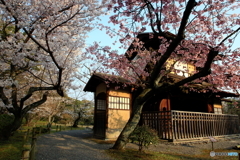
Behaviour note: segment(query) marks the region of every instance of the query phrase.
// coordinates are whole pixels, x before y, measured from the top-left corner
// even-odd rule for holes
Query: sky
[[[119,50],[119,46],[121,45],[118,39],[119,39],[119,37],[115,37],[113,38],[109,37],[106,33],[106,30],[100,30],[96,28],[95,28],[88,34],[88,38],[86,40],[86,45],[88,46],[93,44],[94,41],[99,42],[100,45],[105,46],[109,46],[109,45],[113,48]],[[118,29],[120,27],[109,23],[109,19],[110,15],[104,15],[99,18],[102,20],[97,23],[102,23],[102,24],[110,26],[112,28]],[[113,41],[114,42],[117,41],[116,46],[112,45]],[[126,50],[120,50],[123,52]]]

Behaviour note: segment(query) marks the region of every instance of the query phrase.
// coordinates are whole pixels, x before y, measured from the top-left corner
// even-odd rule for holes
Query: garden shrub
[[[137,142],[139,146],[139,151],[141,152],[143,148],[143,146],[147,148],[150,144],[157,144],[159,142],[159,138],[156,130],[152,129],[145,125],[141,126],[137,126],[135,130],[131,133],[129,139],[133,142]]]

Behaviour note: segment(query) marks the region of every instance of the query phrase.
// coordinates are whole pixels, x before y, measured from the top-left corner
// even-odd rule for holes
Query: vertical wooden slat
[[[177,112],[177,135],[178,139],[181,139],[180,134],[180,117],[179,119],[180,115],[180,112]]]
[[[182,124],[183,134],[183,138],[186,139],[186,134],[185,121],[186,115],[185,117],[185,112],[182,112],[183,116],[182,117]]]
[[[221,131],[221,135],[224,135],[225,121],[225,116],[222,117],[221,126],[222,130]]]
[[[177,123],[176,112],[171,111],[173,112],[172,113],[174,120],[174,135],[175,139],[178,139],[177,134]]]
[[[207,114],[207,119],[206,123],[207,121],[206,128],[207,132],[207,136],[210,136],[210,131],[209,133],[210,124],[209,126],[210,121],[209,118],[209,114]]]
[[[227,125],[226,127],[226,121],[227,117],[225,116],[224,115],[224,120],[223,125],[224,129],[223,127],[223,135],[227,134],[226,133],[226,129]]]
[[[162,126],[161,116],[161,112],[158,113],[159,119],[159,131],[160,131],[159,135],[161,135],[160,138],[163,138],[162,133],[163,132],[162,128],[161,124]]]
[[[200,114],[195,114],[195,118],[196,128],[196,132],[195,137],[201,137],[199,136],[200,134],[199,121],[198,117],[199,115]]]
[[[183,139],[182,129],[183,131],[182,124],[182,112],[179,112],[179,130],[180,132],[179,133],[180,139]]]
[[[198,120],[198,116],[197,118],[198,114],[194,113],[195,129],[195,133],[194,137],[196,138],[199,137],[199,136],[198,131],[199,133]]]
[[[203,121],[204,135],[202,136],[206,137],[207,136],[206,125],[206,121],[207,119],[206,114],[203,114],[203,118],[204,116]]]
[[[213,133],[212,131],[213,136],[216,135],[216,127],[215,129],[216,119],[217,115],[213,115],[212,124],[213,129],[212,127]]]
[[[216,119],[215,124],[216,122],[215,126],[216,130],[216,135],[219,135],[219,126],[218,128],[219,124],[220,120],[219,122],[220,118],[220,116],[217,116]]]
[[[175,139],[174,129],[175,125],[174,123],[174,119],[173,115],[174,117],[172,110],[170,113],[171,117],[171,121],[172,127],[171,129],[172,139],[174,142],[176,138]]]
[[[202,114],[200,115],[199,116],[199,122],[201,133],[200,132],[200,137],[203,137],[203,131],[204,133],[203,128],[203,122],[201,118],[203,114]]]
[[[186,114],[188,119],[187,125],[188,123],[188,138],[191,138],[191,126],[190,122],[191,118],[189,114],[189,113]]]
[[[168,138],[166,139],[171,139],[170,129],[171,127],[170,121],[169,112],[167,112],[167,130]]]
[[[163,123],[164,127],[163,125],[164,129],[164,136],[166,140],[167,138],[167,134],[166,121],[167,123],[166,118],[166,112],[164,112],[163,115]]]
[[[218,124],[217,120],[219,116],[215,115],[214,118],[214,135],[217,135],[217,122]]]
[[[192,117],[192,130],[193,128],[192,133],[192,138],[195,138],[196,127],[195,122],[195,117],[193,113],[190,113]]]
[[[219,116],[217,127],[218,135],[221,135],[221,129],[220,129],[222,124],[222,120],[223,116],[221,116],[223,115]]]
[[[191,121],[191,138],[194,138],[194,118],[192,114],[190,113],[189,112],[191,119],[190,123]]]
[[[197,119],[196,117],[197,121],[198,131],[198,135],[196,136],[201,137],[201,131],[202,133],[200,122],[201,124],[200,118],[199,118],[201,114],[197,114]]]
[[[209,114],[210,125],[209,126],[209,135],[212,136],[213,136],[212,131],[213,131],[212,126],[212,121],[213,115],[211,114]]]
[[[185,130],[186,130],[185,134],[186,138],[189,138],[189,134],[188,136],[189,133],[188,122],[188,116],[186,112],[185,114]]]

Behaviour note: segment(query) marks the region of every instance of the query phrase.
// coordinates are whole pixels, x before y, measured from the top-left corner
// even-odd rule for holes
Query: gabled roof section
[[[119,85],[127,83],[129,84],[129,81],[119,76],[112,75],[103,73],[93,73],[91,77],[84,88],[83,91],[95,92],[96,87],[101,83],[110,84],[117,84],[115,85],[119,84]]]
[[[138,48],[143,50],[145,49],[149,50],[151,48],[155,50],[158,50],[161,43],[161,39],[159,39],[158,35],[153,33],[154,32],[142,32],[144,33],[139,33],[136,38],[140,39],[138,40],[145,43],[142,45],[145,47],[141,48]],[[134,52],[130,57],[126,52],[125,55],[129,60],[133,60],[137,54],[137,52]],[[164,33],[170,36],[174,37],[177,36],[169,32],[166,32]],[[127,51],[128,51],[135,48],[133,44],[131,44]],[[150,35],[151,33],[152,37],[150,39]]]

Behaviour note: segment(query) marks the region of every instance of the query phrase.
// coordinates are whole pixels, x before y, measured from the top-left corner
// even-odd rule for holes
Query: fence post
[[[27,143],[25,142],[28,141],[29,135],[30,130],[28,129],[26,134],[24,135],[24,139],[23,143]]]
[[[36,128],[33,128],[32,131],[32,137],[31,148],[30,153],[29,160],[34,160],[35,155],[35,151],[36,139],[36,133],[35,132]]]
[[[35,129],[37,128],[32,128],[32,138],[35,137]]]
[[[21,160],[28,160],[29,158],[30,152],[29,145],[25,143],[29,142],[28,141],[29,135],[30,130],[28,129],[23,138],[23,150],[22,151]]]
[[[36,137],[33,137],[32,139],[31,148],[29,160],[34,160],[35,154],[35,149],[36,141]]]
[[[29,149],[25,149],[22,151],[22,155],[21,160],[28,160],[29,158],[30,153]]]
[[[39,128],[39,135],[41,135],[42,129],[41,125]]]

